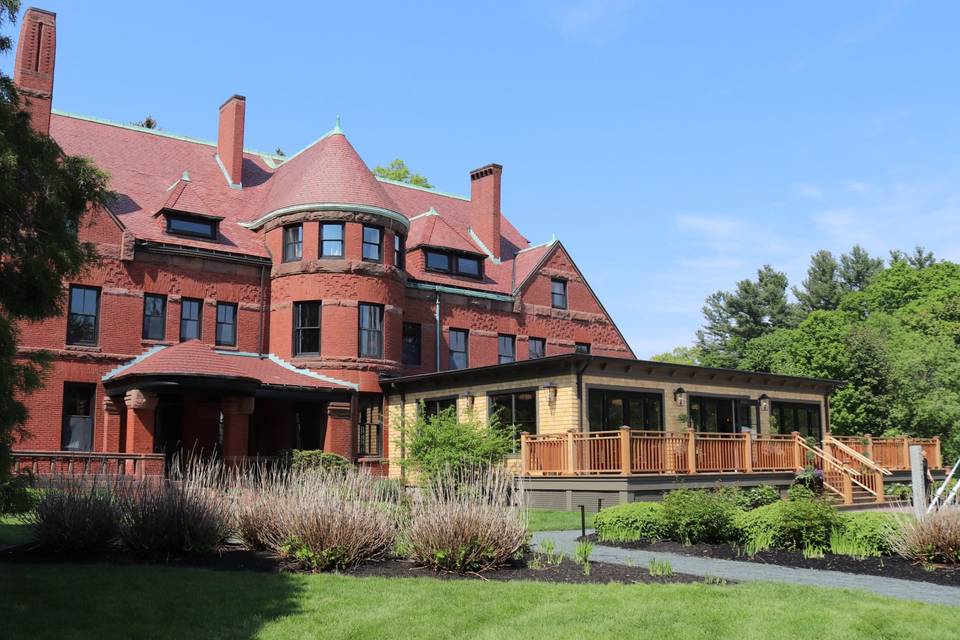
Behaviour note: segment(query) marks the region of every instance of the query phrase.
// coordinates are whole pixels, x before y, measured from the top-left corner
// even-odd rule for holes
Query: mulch
[[[599,542],[594,533],[587,538],[598,544],[623,548],[710,558],[743,561],[808,569],[827,570],[931,583],[948,586],[960,586],[960,566],[935,565],[926,567],[897,556],[874,557],[861,560],[848,556],[825,553],[824,558],[805,558],[802,552],[772,549],[760,552],[750,558],[741,550],[729,544],[710,544],[702,543],[689,545],[668,541],[644,541],[621,543]]]
[[[413,577],[453,580],[503,581],[516,580],[530,580],[557,583],[644,583],[657,584],[680,583],[703,583],[704,578],[683,574],[673,574],[669,576],[652,576],[645,567],[631,567],[618,564],[591,562],[590,575],[585,575],[582,566],[567,558],[551,564],[541,561],[540,566],[530,567],[529,557],[504,567],[478,574],[460,574],[449,572],[436,572],[428,568],[416,566],[410,560],[391,558],[380,562],[364,564],[341,573],[358,577],[408,578]],[[157,559],[143,558],[121,549],[111,549],[90,553],[53,553],[43,551],[31,544],[0,550],[0,563],[33,564],[109,564],[119,566],[148,565],[199,568],[230,571],[279,572],[296,572],[283,561],[268,553],[251,551],[238,546],[228,546],[214,554],[192,555],[188,554]]]

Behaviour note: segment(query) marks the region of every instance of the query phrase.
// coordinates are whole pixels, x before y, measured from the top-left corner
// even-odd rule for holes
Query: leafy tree
[[[695,365],[699,364],[702,354],[700,348],[696,346],[679,346],[670,351],[655,355],[651,357],[652,361],[662,362],[674,364]]]
[[[143,120],[132,123],[137,126],[149,129],[159,129],[159,124],[152,116],[148,114]]]
[[[452,407],[428,417],[421,408],[414,424],[401,430],[405,443],[407,457],[400,463],[406,468],[413,469],[426,479],[436,478],[450,470],[457,470],[501,462],[513,448],[512,431],[503,427],[494,412],[487,423],[471,414],[463,421],[458,419],[456,409]]]
[[[107,178],[86,159],[68,156],[50,137],[38,134],[31,126],[28,115],[20,109],[20,99],[10,77],[0,74],[0,476],[6,475],[10,467],[8,455],[15,434],[24,434],[23,425],[28,413],[20,398],[42,385],[44,365],[50,360],[43,353],[19,353],[17,347],[18,337],[17,324],[26,321],[38,321],[62,313],[64,279],[75,278],[95,257],[94,247],[77,239],[84,215],[90,207],[104,206],[108,200]],[[0,0],[0,24],[14,21],[19,7],[19,0]],[[10,49],[10,38],[0,39],[0,52]]]
[[[925,250],[925,248],[921,246],[916,246],[913,253],[907,257],[907,262],[915,268],[922,269],[931,266],[936,263],[933,253]]]
[[[850,254],[841,254],[838,275],[841,286],[844,291],[858,291],[864,289],[876,275],[884,269],[884,263],[882,258],[872,258],[867,251],[858,244],[851,249]]]
[[[417,173],[412,173],[403,160],[398,158],[394,160],[386,166],[375,166],[373,173],[379,177],[427,188],[431,188],[433,186],[425,176]]]
[[[800,304],[802,310],[806,312],[817,310],[828,310],[836,308],[840,301],[842,290],[838,275],[839,265],[831,252],[824,250],[820,250],[811,257],[811,263],[801,289],[794,287],[793,292]]]

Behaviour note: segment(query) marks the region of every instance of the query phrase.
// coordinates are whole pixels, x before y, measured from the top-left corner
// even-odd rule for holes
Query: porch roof
[[[246,383],[258,387],[286,389],[303,389],[355,391],[359,388],[357,384],[330,377],[297,367],[273,354],[259,354],[218,349],[197,340],[190,340],[179,344],[154,346],[128,362],[108,372],[101,380],[107,387],[129,382],[136,378],[196,378]]]

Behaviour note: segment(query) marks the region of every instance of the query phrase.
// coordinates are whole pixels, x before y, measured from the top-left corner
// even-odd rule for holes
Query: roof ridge
[[[165,137],[191,143],[200,144],[213,147],[217,147],[216,141],[173,133],[157,129],[151,129],[133,124],[116,121],[108,119],[69,112],[53,108],[50,112],[55,115],[121,128],[133,131]],[[259,156],[263,158],[269,158],[276,161],[286,157],[276,154],[248,148],[244,148],[243,153]]]
[[[521,253],[535,249],[550,246],[558,242],[558,238],[553,234],[551,234],[551,239],[547,241],[535,245],[531,245],[525,248],[516,251],[514,255],[518,255]]]
[[[381,182],[397,186],[409,188],[435,194],[440,196],[449,197],[469,202],[471,198],[456,194],[442,191],[432,188],[425,187],[378,176],[374,174],[375,179]]]

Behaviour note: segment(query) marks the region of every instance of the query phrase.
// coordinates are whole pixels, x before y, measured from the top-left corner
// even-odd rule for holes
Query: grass
[[[529,520],[529,529],[531,532],[538,531],[580,530],[581,526],[580,515],[579,510],[575,511],[569,511],[538,509],[530,509],[527,511]],[[588,513],[586,525],[588,529],[593,527],[593,515]]]
[[[0,515],[0,547],[10,545],[22,544],[31,540],[34,537],[28,525],[25,524],[16,517],[8,515]]]
[[[654,637],[664,639],[806,639],[906,638],[953,639],[960,624],[960,609],[894,600],[859,592],[763,583],[752,583],[723,587],[701,584],[679,585],[575,585],[522,582],[443,581],[425,578],[392,579],[262,573],[145,566],[0,564],[0,613],[4,637],[17,638],[253,638],[276,639],[316,637],[357,638],[517,638]]]

